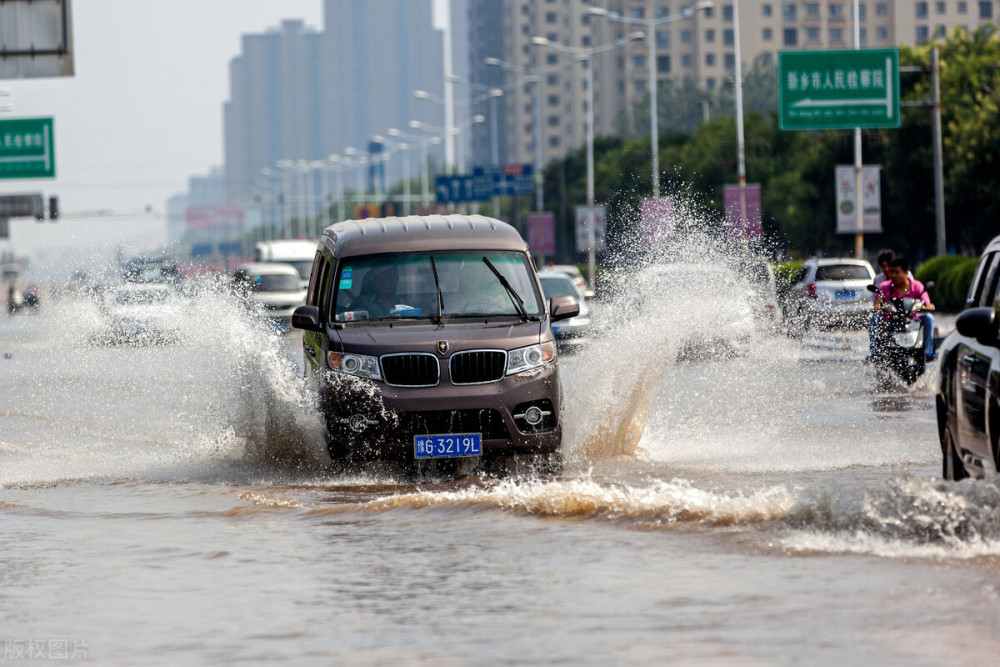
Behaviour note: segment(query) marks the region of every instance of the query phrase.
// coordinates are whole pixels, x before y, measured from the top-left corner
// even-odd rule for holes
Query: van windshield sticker
[[[352,279],[353,275],[353,271],[349,268],[348,268],[343,271],[342,272],[342,276],[341,274],[342,279]]]
[[[352,285],[352,279],[342,279],[339,284],[339,289],[351,289]]]

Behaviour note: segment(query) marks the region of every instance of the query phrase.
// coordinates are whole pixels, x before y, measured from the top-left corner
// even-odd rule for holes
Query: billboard
[[[32,78],[70,76],[74,75],[74,57],[71,18],[71,0],[33,0],[29,2],[0,2],[0,52],[4,53],[0,61],[0,79]]]
[[[861,171],[862,183],[862,229],[858,229],[855,167],[848,165],[838,165],[835,170],[837,233],[853,234],[860,233],[882,233],[881,216],[880,165],[864,166]]]
[[[746,184],[741,191],[740,185],[725,185],[724,190],[724,204],[727,227],[727,235],[731,238],[760,238],[762,234],[761,211],[761,190],[759,184]]]
[[[203,205],[201,206],[188,206],[185,211],[185,225],[188,230],[226,230],[241,229],[244,225],[244,213],[242,207],[237,205]]]
[[[527,214],[527,239],[530,252],[536,255],[550,255],[556,253],[555,224],[555,217],[553,212],[538,212]]]
[[[590,249],[590,242],[587,223],[587,214],[588,208],[585,206],[576,206],[576,248],[578,252],[588,252]],[[602,206],[594,206],[594,224],[595,252],[603,252],[605,249],[605,233],[606,229],[605,218],[605,208]]]

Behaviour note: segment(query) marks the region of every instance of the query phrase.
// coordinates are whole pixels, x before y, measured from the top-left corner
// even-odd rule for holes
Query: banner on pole
[[[883,232],[881,220],[880,165],[863,166],[861,171],[862,181],[862,228],[858,230],[856,183],[855,167],[850,165],[837,165],[835,171],[837,233],[849,234],[864,233],[879,233]]]

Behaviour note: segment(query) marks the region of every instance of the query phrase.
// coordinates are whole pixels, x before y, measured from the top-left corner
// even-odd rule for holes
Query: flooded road
[[[102,664],[308,661],[359,664],[644,664],[705,661],[717,664],[993,664],[1000,647],[1000,488],[995,481],[942,482],[933,410],[933,371],[916,390],[877,391],[864,365],[865,333],[821,331],[794,340],[779,335],[755,340],[744,354],[720,360],[676,361],[677,331],[653,327],[640,331],[644,345],[613,335],[582,354],[563,358],[568,456],[565,473],[557,479],[512,478],[404,479],[389,468],[339,475],[326,470],[318,421],[299,385],[298,335],[270,336],[220,295],[204,294],[175,315],[182,333],[177,343],[148,347],[95,345],[101,322],[85,300],[66,298],[31,316],[0,317],[0,629],[5,661],[88,659]]]

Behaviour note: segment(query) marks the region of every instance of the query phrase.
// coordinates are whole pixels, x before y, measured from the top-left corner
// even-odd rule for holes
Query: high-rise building
[[[572,56],[532,44],[535,35],[567,46],[590,48],[614,42],[633,30],[649,32],[644,39],[594,57],[594,114],[596,134],[615,134],[618,113],[642,99],[649,89],[649,39],[655,40],[653,69],[658,81],[691,79],[708,89],[731,86],[735,66],[736,14],[732,0],[716,0],[712,7],[683,16],[696,0],[503,0],[497,3],[481,0],[492,14],[490,20],[476,20],[476,1],[470,9],[470,44],[491,42],[496,57],[509,63],[514,70],[541,72],[542,145],[545,163],[584,145],[586,109],[583,64],[574,64]],[[761,53],[775,57],[779,50],[851,49],[854,45],[854,2],[850,0],[740,0],[738,11],[742,61],[746,67]],[[858,27],[861,48],[887,48],[903,44],[920,44],[942,36],[959,27],[971,32],[1000,18],[1000,0],[860,0]],[[535,92],[531,86],[516,86],[503,97],[507,157],[513,161],[531,162],[535,135]],[[592,14],[592,6],[640,22],[631,24]],[[502,25],[503,45],[495,45],[497,26]],[[676,17],[651,28],[641,23]],[[506,81],[509,87],[518,75],[509,74]],[[474,78],[478,63],[471,63]]]
[[[421,132],[408,128],[412,119],[443,132],[444,118],[442,107],[414,97],[414,90],[426,90],[434,100],[443,96],[442,36],[432,23],[432,0],[325,0],[325,26],[322,32],[308,28],[300,21],[284,21],[279,29],[243,37],[241,54],[232,60],[230,68],[231,96],[224,108],[226,184],[229,202],[248,206],[266,193],[273,205],[288,207],[292,198],[299,204],[310,191],[309,206],[318,207],[329,155],[344,155],[348,147],[355,149],[354,164],[343,180],[351,188],[359,179],[366,191],[383,186],[378,170],[360,164],[376,135],[386,135],[390,127],[406,133]],[[401,160],[390,161],[390,181],[402,175]],[[316,210],[295,209],[310,216]]]

